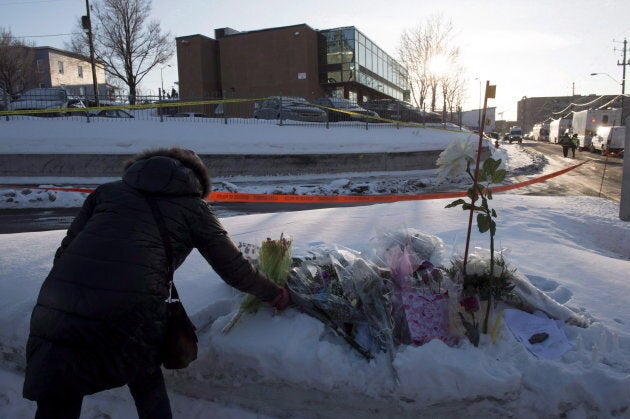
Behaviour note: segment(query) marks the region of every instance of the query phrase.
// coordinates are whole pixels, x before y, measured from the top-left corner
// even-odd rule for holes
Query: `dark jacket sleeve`
[[[194,245],[222,279],[231,286],[241,291],[249,293],[266,302],[274,300],[281,292],[280,288],[252,265],[243,255],[230,238],[218,219],[204,201],[200,201],[198,225],[192,225]]]
[[[95,192],[92,192],[86,199],[80,211],[73,221],[68,229],[66,234],[55,254],[54,260],[56,261],[70,244],[75,237],[80,233],[92,215],[95,204]]]

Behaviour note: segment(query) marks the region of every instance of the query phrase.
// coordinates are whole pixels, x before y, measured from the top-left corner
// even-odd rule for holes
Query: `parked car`
[[[20,95],[18,99],[12,102],[8,106],[8,110],[16,111],[25,110],[46,110],[51,112],[35,114],[41,116],[56,116],[68,114],[67,108],[85,108],[86,106],[80,98],[75,98],[69,97],[65,89],[61,88],[34,88],[26,91]],[[80,114],[76,112],[72,112],[73,115]]]
[[[438,123],[442,122],[442,118],[437,114],[433,112],[426,112],[419,109],[406,102],[394,99],[378,99],[362,103],[362,106],[366,109],[376,112],[380,117],[392,120],[404,122],[427,123]]]
[[[186,112],[182,112],[174,114],[169,116],[176,118],[209,118],[208,116],[202,113]]]
[[[314,106],[305,99],[300,97],[282,97],[276,96],[268,99],[258,104],[255,108],[252,116],[257,119],[274,119],[303,121],[314,122],[327,122],[327,113],[320,108]]]
[[[120,118],[134,118],[134,116],[128,112],[124,110],[120,109],[105,109],[96,112],[92,114],[92,116],[97,117]]]
[[[324,109],[328,115],[328,120],[331,122],[344,121],[353,121],[374,122],[373,117],[379,117],[376,112],[368,110],[349,100],[341,98],[334,98],[320,98],[313,101],[314,104],[320,105],[331,109]],[[351,112],[354,114],[349,114],[344,112]]]

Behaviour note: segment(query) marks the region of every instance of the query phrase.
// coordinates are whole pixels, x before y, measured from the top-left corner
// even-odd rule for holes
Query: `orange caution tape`
[[[310,195],[257,194],[247,193],[211,192],[206,198],[206,200],[217,202],[254,202],[307,204],[318,203],[383,203],[403,201],[439,199],[463,197],[467,196],[467,191],[458,191],[456,192],[448,192],[406,195],[336,195],[332,196]],[[587,162],[584,161],[580,163],[553,173],[518,183],[493,187],[491,189],[493,193],[502,192],[527,186],[544,181],[568,172]]]
[[[467,196],[467,191],[431,193],[410,195],[334,195],[330,196],[316,195],[302,195],[268,194],[221,192],[212,192],[204,199],[215,202],[243,202],[309,204],[318,203],[384,203],[404,201],[427,200],[462,197]],[[493,187],[491,189],[493,193],[509,191],[545,181],[571,171],[587,162],[587,160],[573,166],[539,177],[518,183]],[[19,188],[45,190],[52,190],[70,192],[91,193],[94,189],[84,188],[42,187],[0,185],[1,189],[14,189]]]
[[[583,161],[583,162],[555,172],[549,174],[525,181],[514,184],[508,185],[497,186],[491,188],[492,192],[502,192],[531,185],[537,183],[542,182],[557,176],[561,175],[570,171],[588,162],[589,161]]]
[[[295,195],[273,194],[230,193],[228,192],[212,192],[205,199],[209,201],[220,202],[252,202],[281,203],[302,204],[325,203],[382,203],[402,201],[437,199],[453,197],[465,196],[466,192],[449,192],[425,194],[407,195],[334,195],[330,196],[316,195]]]

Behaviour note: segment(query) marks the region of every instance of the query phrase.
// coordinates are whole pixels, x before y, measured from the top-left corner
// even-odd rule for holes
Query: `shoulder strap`
[[[158,207],[156,202],[153,196],[147,194],[143,194],[149,205],[161,235],[168,263],[168,271],[170,283],[170,296],[169,300],[178,300],[179,296],[173,280],[174,271],[173,262],[173,252],[170,237],[162,214]]]

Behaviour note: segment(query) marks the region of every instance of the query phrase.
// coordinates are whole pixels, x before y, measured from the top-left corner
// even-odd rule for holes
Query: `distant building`
[[[355,27],[316,30],[305,24],[243,32],[229,28],[215,29],[215,39],[200,35],[190,35],[176,38],[180,95],[182,101],[207,98],[255,98],[275,95],[298,96],[310,99],[326,96],[342,97],[358,102],[380,98],[408,99],[407,85],[408,75],[406,69]]]
[[[25,88],[40,87],[44,88],[51,87],[61,87],[65,88],[69,95],[90,98],[94,96],[92,73],[92,69],[90,59],[79,54],[50,47],[34,47],[35,57],[33,68],[35,75],[35,86],[28,86]],[[104,68],[102,64],[95,64],[99,94],[102,99],[113,93],[113,88],[106,83],[106,77]]]

